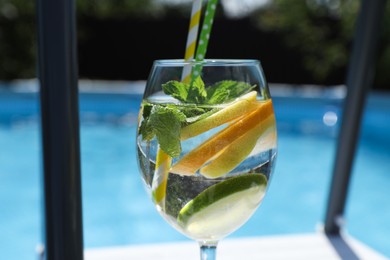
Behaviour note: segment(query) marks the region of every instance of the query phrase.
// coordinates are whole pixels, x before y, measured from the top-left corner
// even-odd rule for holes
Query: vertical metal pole
[[[344,105],[341,128],[338,140],[338,144],[333,172],[333,175],[327,209],[325,223],[325,232],[328,234],[339,234],[342,216],[343,216],[354,158],[359,135],[361,118],[364,108],[367,95],[373,82],[375,69],[376,53],[381,26],[382,19],[384,14],[386,0],[362,0],[360,11],[357,22],[352,52],[352,56],[350,60],[347,77],[347,96]]]
[[[75,13],[74,0],[37,0],[38,24],[38,46],[39,62],[38,66],[41,89],[41,107],[42,129],[44,181],[45,223],[45,259],[54,260],[83,260],[83,252],[81,189],[79,130],[78,101],[78,90],[77,86],[78,78],[76,51]]]

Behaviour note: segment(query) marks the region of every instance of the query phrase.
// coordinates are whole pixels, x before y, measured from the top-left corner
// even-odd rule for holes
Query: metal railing
[[[78,99],[78,75],[77,66],[74,0],[38,0],[37,4],[38,20],[38,42],[40,91],[42,127],[44,182],[45,226],[45,245],[43,258],[53,260],[83,260],[83,240],[81,194],[80,159]]]
[[[343,224],[343,217],[351,175],[353,165],[358,141],[362,116],[369,90],[373,83],[375,71],[376,53],[381,26],[385,8],[386,0],[363,0],[361,5],[356,27],[351,59],[350,59],[346,82],[347,88],[347,94],[344,106],[342,118],[342,123],[339,135],[334,167],[325,221],[325,232],[328,234],[339,234]]]

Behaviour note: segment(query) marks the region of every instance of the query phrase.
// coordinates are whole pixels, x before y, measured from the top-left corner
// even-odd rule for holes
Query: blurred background
[[[208,48],[206,58],[259,59],[270,83],[278,121],[279,154],[274,182],[279,184],[271,187],[268,199],[246,225],[233,235],[237,237],[283,234],[312,233],[324,219],[345,91],[345,81],[360,0],[220,0]],[[77,39],[80,86],[80,125],[82,172],[84,247],[91,248],[187,240],[161,219],[147,197],[138,174],[135,156],[135,133],[141,94],[153,61],[157,59],[180,59],[184,57],[192,0],[75,0],[77,12]],[[0,0],[0,235],[0,259],[14,259],[35,260],[43,242],[42,158],[39,103],[39,90],[37,82],[37,31],[36,0]],[[375,81],[367,102],[346,213],[347,229],[350,234],[390,258],[390,208],[389,199],[390,137],[390,73],[390,1],[387,2],[377,53]]]
[[[336,85],[344,83],[356,17],[359,7],[360,0],[221,0],[218,8],[207,55],[208,58],[253,58],[261,60],[269,82],[296,84]],[[77,0],[78,53],[79,57],[79,77],[85,79],[133,80],[146,80],[153,59],[183,58],[192,0]],[[0,0],[0,80],[5,81],[36,77],[36,21],[34,1],[16,0]],[[390,73],[386,73],[390,65],[390,26],[384,26],[390,24],[390,5],[388,2],[378,51],[377,70],[374,89],[389,89]]]
[[[345,81],[360,0],[220,0],[206,57],[210,58],[259,59],[270,83],[278,126],[278,160],[273,185],[262,207],[245,226],[232,235],[236,237],[305,233],[314,232],[324,219],[345,91]],[[180,59],[184,57],[192,0],[75,0],[77,12],[77,36],[80,85],[80,129],[82,169],[84,247],[91,248],[187,240],[160,218],[147,197],[137,171],[135,135],[141,94],[153,61],[157,59]],[[0,234],[0,259],[36,260],[43,240],[42,161],[39,97],[37,70],[36,0],[0,0]],[[377,53],[375,81],[367,102],[346,212],[348,233],[390,258],[390,206],[388,202],[390,157],[390,75],[390,1],[387,2]]]

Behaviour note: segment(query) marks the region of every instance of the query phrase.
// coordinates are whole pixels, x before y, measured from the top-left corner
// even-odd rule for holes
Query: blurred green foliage
[[[326,82],[328,78],[338,71],[347,66],[351,48],[356,19],[360,6],[360,0],[273,0],[266,6],[255,12],[252,16],[261,30],[272,31],[280,35],[286,48],[294,52],[298,52],[302,58],[303,66],[310,75],[314,78],[316,82]],[[390,84],[390,74],[386,72],[390,66],[390,27],[385,25],[390,24],[390,3],[388,3],[385,12],[385,18],[383,24],[378,55],[376,85],[386,86]]]
[[[0,79],[7,80],[18,78],[25,78],[34,77],[35,73],[35,59],[36,55],[35,30],[35,18],[34,13],[35,9],[35,5],[34,1],[18,0],[0,0]]]
[[[250,16],[260,30],[271,32],[278,34],[285,48],[292,52],[298,53],[301,58],[300,64],[317,84],[322,84],[330,78],[344,69],[348,63],[355,23],[360,0],[272,0],[266,5],[252,12]],[[18,78],[30,78],[36,76],[36,28],[35,1],[23,0],[0,0],[0,80],[10,80]],[[94,17],[101,20],[135,18],[142,20],[153,19],[163,19],[166,15],[173,15],[166,10],[173,7],[161,5],[161,0],[76,0],[77,17],[78,21],[83,21],[83,17]],[[390,26],[384,26],[390,24],[390,3],[387,3],[385,19],[380,43],[378,61],[376,84],[384,86],[390,84],[390,73],[386,73],[390,65]],[[175,7],[183,15],[189,15],[190,7],[188,3],[179,8]],[[87,35],[83,26],[78,26],[79,40]]]
[[[36,77],[37,38],[36,33],[36,24],[37,20],[36,13],[36,1],[30,0],[0,0],[0,80],[9,80]],[[158,0],[75,0],[78,20],[82,20],[84,16],[94,17],[98,19],[123,19],[127,17],[142,19],[149,19],[163,16],[166,9],[160,4]],[[85,34],[81,25],[78,29],[79,37],[83,37]],[[188,4],[183,8],[188,10]]]

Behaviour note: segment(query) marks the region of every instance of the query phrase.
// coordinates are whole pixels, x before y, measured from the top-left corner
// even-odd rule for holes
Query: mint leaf
[[[201,77],[197,77],[191,84],[187,84],[182,82],[176,81],[170,81],[162,85],[163,90],[165,94],[170,95],[175,98],[184,103],[207,104],[216,104],[227,103],[244,94],[256,87],[256,85],[251,85],[244,82],[240,82],[229,80],[222,81],[218,82],[206,89]]]
[[[153,105],[145,102],[143,102],[142,105],[142,117],[144,118],[148,118],[150,115],[151,111],[153,107]]]
[[[192,83],[189,87],[188,92],[188,94],[186,100],[187,103],[191,103],[200,104],[204,103],[207,97],[207,92],[206,92],[204,83],[201,78],[202,77],[197,77]]]
[[[155,135],[154,129],[152,127],[148,122],[148,121],[153,105],[149,104],[150,103],[143,102],[142,105],[142,116],[143,120],[139,128],[139,134],[142,135],[142,139],[145,140],[149,141],[152,140]]]
[[[181,151],[180,135],[181,125],[186,119],[185,115],[178,110],[170,107],[166,107],[158,105],[156,105],[152,108],[150,116],[148,120],[148,125],[153,129],[156,136],[161,149],[171,157],[177,157],[180,155]]]
[[[186,123],[186,115],[180,111],[179,107],[172,105],[154,105],[146,102],[142,104],[143,114],[143,120],[139,128],[139,133],[142,137],[143,140],[150,141],[156,137],[161,149],[165,152],[172,157],[178,157],[181,152],[180,136],[180,132],[182,125]]]
[[[187,101],[187,99],[189,88],[190,87],[189,84],[187,84],[177,81],[172,80],[164,84],[162,84],[162,88],[165,94],[170,95],[180,101],[185,102]]]
[[[251,85],[244,82],[240,82],[228,80],[224,80],[226,81],[221,81],[216,83],[208,88],[207,91],[207,99],[208,97],[207,103],[210,104],[216,104],[225,103],[229,102],[242,95],[249,92],[251,90],[257,86],[255,85]]]
[[[197,77],[191,84],[187,84],[182,82],[176,81],[170,81],[162,85],[163,90],[165,94],[170,95],[175,98],[184,103],[193,103],[200,104],[204,103],[207,97],[207,93],[205,89],[204,83],[200,77]]]

